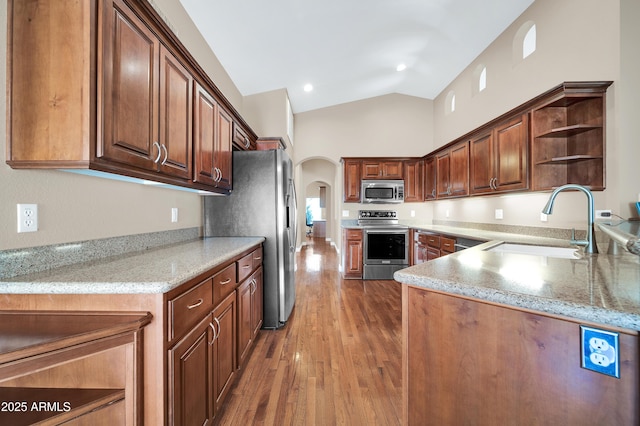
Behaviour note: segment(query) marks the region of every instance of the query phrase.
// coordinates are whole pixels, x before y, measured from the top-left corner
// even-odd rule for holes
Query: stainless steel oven
[[[408,267],[409,261],[409,230],[407,226],[399,225],[395,211],[367,211],[360,211],[358,223],[363,227],[364,234],[363,249],[363,279],[393,279],[393,272]]]

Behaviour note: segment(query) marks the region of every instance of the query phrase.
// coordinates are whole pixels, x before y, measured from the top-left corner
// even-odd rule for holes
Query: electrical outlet
[[[17,232],[19,233],[32,232],[36,232],[38,229],[38,223],[37,204],[17,204]]]
[[[612,215],[612,210],[595,210],[595,219],[611,219]]]
[[[581,349],[582,361],[581,365],[583,368],[598,372],[607,375],[619,378],[619,370],[618,333],[593,328],[581,325]]]
[[[499,219],[499,220],[503,219],[504,215],[503,213],[503,209],[495,209],[495,219]]]
[[[544,213],[540,213],[540,221],[543,222],[547,222],[548,220],[548,215]]]
[[[171,211],[171,222],[173,223],[178,222],[178,208],[172,208]]]

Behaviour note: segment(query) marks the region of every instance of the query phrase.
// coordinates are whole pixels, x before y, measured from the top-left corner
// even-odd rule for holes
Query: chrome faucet
[[[590,190],[583,186],[575,184],[568,184],[557,188],[553,191],[547,203],[541,212],[548,215],[552,214],[553,205],[556,197],[560,192],[568,190],[579,190],[586,194],[588,201],[588,215],[587,240],[575,240],[575,229],[572,230],[572,237],[570,243],[575,245],[584,246],[585,248],[585,253],[590,254],[598,253],[597,245],[595,241],[594,218],[594,201],[593,196]]]

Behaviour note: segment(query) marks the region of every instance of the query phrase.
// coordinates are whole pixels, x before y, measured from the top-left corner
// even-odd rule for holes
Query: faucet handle
[[[585,246],[585,247],[589,245],[589,241],[587,240],[576,240],[575,233],[575,228],[572,228],[570,244],[580,246]]]

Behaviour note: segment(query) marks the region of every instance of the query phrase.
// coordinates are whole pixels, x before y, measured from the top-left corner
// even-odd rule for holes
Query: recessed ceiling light
[[[307,92],[309,92],[313,90],[313,86],[310,84],[306,84],[304,87],[304,91]]]
[[[406,69],[406,65],[403,63],[399,64],[396,68],[396,69],[398,72],[403,71]]]

